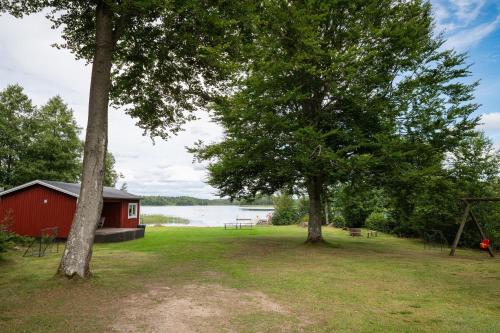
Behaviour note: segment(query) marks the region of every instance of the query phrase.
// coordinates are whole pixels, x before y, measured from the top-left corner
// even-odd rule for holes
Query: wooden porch
[[[101,228],[96,230],[94,242],[96,243],[119,242],[137,239],[139,238],[143,238],[145,233],[145,228]]]

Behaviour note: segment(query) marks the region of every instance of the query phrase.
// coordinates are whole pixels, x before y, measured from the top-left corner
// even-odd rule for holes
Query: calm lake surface
[[[226,223],[236,222],[236,218],[245,219],[253,219],[266,218],[268,214],[273,211],[273,207],[251,207],[244,207],[228,205],[224,206],[141,206],[141,214],[149,215],[154,214],[159,214],[169,216],[181,217],[189,220],[191,222],[186,226],[212,227],[222,226]],[[183,226],[180,224],[176,224],[174,225]]]

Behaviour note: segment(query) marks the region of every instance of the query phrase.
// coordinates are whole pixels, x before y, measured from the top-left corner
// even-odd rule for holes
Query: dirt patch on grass
[[[248,316],[253,314],[282,315],[286,316],[289,312],[286,308],[275,302],[263,293],[255,291],[244,291],[215,284],[208,285],[188,285],[178,288],[161,287],[157,286],[151,287],[147,293],[133,295],[124,300],[122,306],[123,310],[111,328],[118,332],[219,332],[223,331],[236,332],[237,330],[232,327],[231,320],[236,319],[240,316]]]

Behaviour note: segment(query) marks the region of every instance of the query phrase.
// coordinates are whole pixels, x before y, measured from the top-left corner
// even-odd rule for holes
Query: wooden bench
[[[349,228],[349,230],[350,236],[354,237],[358,236],[362,236],[361,229],[359,228]]]
[[[233,229],[231,228],[238,229],[252,229],[254,225],[254,223],[250,222],[240,222],[243,221],[253,221],[250,219],[236,219],[236,222],[234,223],[224,223],[224,229]]]

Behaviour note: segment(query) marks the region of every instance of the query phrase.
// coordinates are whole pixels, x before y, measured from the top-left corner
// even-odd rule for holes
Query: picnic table
[[[252,221],[252,219],[238,219],[237,217],[236,222],[232,223],[224,223],[224,229],[252,229],[254,225],[254,223],[250,221]]]
[[[359,228],[349,228],[349,230],[350,236],[354,237],[358,236],[362,236],[361,229]]]

